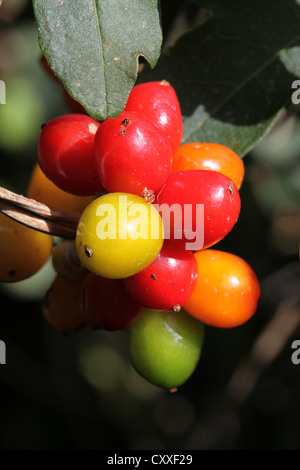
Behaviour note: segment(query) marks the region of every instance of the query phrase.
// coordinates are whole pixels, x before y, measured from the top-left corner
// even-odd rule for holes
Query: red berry
[[[118,279],[109,279],[98,276],[93,273],[88,273],[83,282],[81,288],[81,306],[84,319],[89,326],[96,328],[111,330],[120,330],[127,329],[138,317],[142,310],[142,306],[134,299],[130,295],[126,289],[122,281]]]
[[[38,159],[41,169],[48,178],[61,189],[67,192],[77,195],[85,196],[97,194],[103,191],[103,189],[98,176],[93,154],[94,142],[96,132],[100,124],[89,116],[78,114],[68,114],[53,119],[43,127],[39,138],[38,147]]]
[[[158,127],[161,133],[170,144],[173,152],[178,147],[181,141],[183,133],[183,125],[180,105],[174,88],[166,81],[165,80],[158,82],[150,82],[137,85],[132,89],[124,111],[132,111],[139,112],[143,117],[147,118]]]
[[[108,192],[125,192],[140,195],[145,189],[155,191],[159,189],[166,181],[171,171],[172,157],[171,147],[152,123],[142,117],[138,113],[130,112],[122,112],[117,118],[105,120],[98,129],[95,139],[95,158],[101,183],[105,187]]]
[[[146,307],[151,309],[164,310],[179,309],[188,299],[192,293],[197,281],[197,274],[198,270],[195,255],[191,252],[169,242],[165,241],[162,250],[152,264],[140,272],[124,280],[126,287],[132,296],[139,302]]]
[[[157,195],[157,208],[162,216],[165,232],[165,238],[169,238],[187,249],[197,251],[213,245],[226,236],[233,227],[239,216],[241,204],[239,193],[231,180],[221,173],[209,170],[189,170],[172,174]]]

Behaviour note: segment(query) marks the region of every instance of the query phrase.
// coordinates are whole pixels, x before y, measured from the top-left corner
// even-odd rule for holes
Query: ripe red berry
[[[53,119],[46,124],[42,129],[39,139],[38,146],[38,159],[41,169],[48,178],[61,189],[69,193],[83,196],[94,195],[103,191],[103,189],[98,176],[93,153],[95,135],[100,124],[89,116],[78,114],[68,114]]]
[[[95,328],[111,330],[120,330],[127,329],[138,317],[142,310],[142,306],[134,299],[130,295],[126,289],[122,281],[118,279],[109,279],[98,276],[93,273],[88,273],[82,282],[80,295],[81,299],[81,307],[84,319],[89,326]]]
[[[181,141],[183,132],[183,125],[180,105],[175,90],[166,80],[162,81],[148,82],[137,85],[133,88],[129,96],[125,109],[125,111],[133,111],[138,112],[144,117],[148,119],[159,128],[160,132],[170,144],[173,152],[178,147]]]
[[[226,236],[233,227],[239,216],[241,204],[239,193],[231,180],[221,173],[209,170],[189,170],[172,174],[157,195],[157,208],[161,215],[164,224],[165,238],[169,238],[187,249],[197,251],[213,245]]]
[[[180,309],[182,305],[186,302],[192,293],[197,281],[197,275],[198,271],[196,259],[193,253],[165,240],[162,250],[152,264],[139,273],[127,278],[123,281],[126,287],[132,296],[144,306],[151,309],[163,310]]]
[[[68,193],[59,188],[51,181],[46,176],[42,171],[38,163],[36,163],[33,168],[27,190],[27,197],[43,203],[47,205],[61,210],[81,213],[88,204],[92,201],[93,197],[91,196],[80,196]]]
[[[140,114],[132,112],[122,112],[117,118],[105,120],[98,129],[95,139],[95,158],[101,183],[105,187],[108,192],[124,192],[139,195],[146,189],[156,191],[165,183],[171,171],[172,157],[171,148],[169,144],[162,136],[156,127],[149,121],[143,118]]]

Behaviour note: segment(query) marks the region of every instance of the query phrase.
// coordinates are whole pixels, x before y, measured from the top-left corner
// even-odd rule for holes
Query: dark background
[[[57,333],[46,323],[41,310],[41,302],[55,274],[50,261],[33,278],[14,284],[0,284],[0,339],[6,343],[7,365],[0,365],[0,449],[182,449],[300,449],[299,421],[300,367],[291,362],[292,342],[300,337],[300,280],[299,257],[300,217],[300,124],[296,109],[290,109],[268,136],[244,160],[246,171],[245,181],[241,189],[242,211],[237,225],[218,247],[243,257],[253,268],[261,282],[262,294],[256,315],[245,325],[228,331],[207,326],[202,357],[194,374],[178,392],[173,394],[148,384],[133,371],[128,359],[128,332],[83,331],[67,336]],[[0,13],[0,79],[5,81],[7,88],[7,105],[0,105],[0,146],[1,160],[0,185],[21,194],[25,194],[32,169],[37,159],[37,142],[41,126],[51,118],[69,112],[60,87],[46,74],[40,63],[40,54],[30,0],[4,0]],[[170,30],[172,17],[164,21],[164,29]]]

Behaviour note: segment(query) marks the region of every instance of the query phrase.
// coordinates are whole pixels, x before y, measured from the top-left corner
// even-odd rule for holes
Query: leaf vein
[[[244,80],[239,84],[220,102],[218,106],[216,106],[214,110],[209,114],[207,116],[198,127],[194,128],[190,133],[186,135],[185,139],[187,139],[198,129],[202,126],[214,115],[221,110],[224,105],[239,92],[242,88],[255,79],[268,67],[282,54],[289,48],[300,40],[300,35],[295,38],[289,43],[279,50],[272,56],[263,64],[259,67],[251,74]]]

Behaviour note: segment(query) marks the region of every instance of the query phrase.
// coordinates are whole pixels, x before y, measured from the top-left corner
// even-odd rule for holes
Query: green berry
[[[176,388],[184,383],[191,376],[195,369],[201,354],[204,335],[204,325],[181,309],[179,312],[144,309],[141,315],[131,328],[130,345],[130,356],[132,364],[137,372],[145,379],[151,383],[160,387],[171,389]]]

